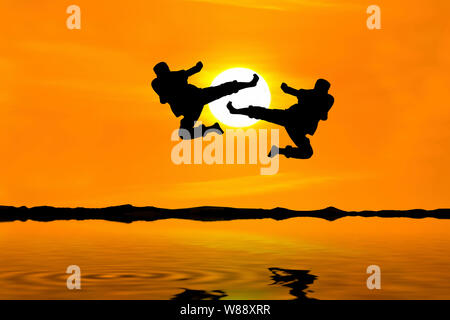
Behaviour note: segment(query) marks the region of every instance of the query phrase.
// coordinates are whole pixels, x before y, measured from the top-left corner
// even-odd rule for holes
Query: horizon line
[[[102,220],[129,223],[136,221],[152,221],[168,219],[182,219],[200,221],[224,221],[235,220],[268,219],[281,220],[304,217],[308,218],[319,218],[331,221],[346,217],[355,217],[402,218],[421,219],[425,218],[450,219],[450,209],[444,208],[430,210],[422,209],[398,210],[378,210],[346,211],[331,207],[315,210],[294,210],[278,207],[270,209],[254,208],[242,208],[215,206],[203,206],[186,208],[170,209],[151,206],[137,207],[129,204],[99,208],[38,206],[32,207],[0,206],[0,222],[26,221],[28,220],[46,222],[60,220]]]

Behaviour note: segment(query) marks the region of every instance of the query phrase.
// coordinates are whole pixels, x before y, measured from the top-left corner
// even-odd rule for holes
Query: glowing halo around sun
[[[209,104],[209,107],[212,113],[219,121],[228,126],[233,127],[247,127],[253,125],[260,120],[250,118],[244,115],[240,115],[230,114],[226,106],[226,105],[230,100],[237,109],[247,107],[250,105],[259,106],[266,108],[270,107],[271,97],[270,90],[266,82],[261,75],[258,74],[259,80],[256,87],[248,88],[242,90],[237,93],[224,97]],[[211,86],[216,86],[227,82],[236,80],[242,82],[247,82],[252,80],[253,76],[256,72],[246,68],[232,68],[220,73],[212,82]]]

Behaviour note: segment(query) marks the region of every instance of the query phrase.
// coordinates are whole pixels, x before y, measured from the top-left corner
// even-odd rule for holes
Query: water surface
[[[433,219],[381,218],[366,218],[352,217],[331,222],[314,218],[296,218],[280,221],[267,219],[218,222],[202,222],[171,219],[151,222],[134,222],[130,224],[92,220],[86,221],[24,222],[0,223],[0,299],[169,299],[177,297],[236,299],[292,299],[299,298],[332,299],[450,299],[450,221]],[[66,287],[66,268],[70,265],[79,265],[82,273],[82,290],[69,291]],[[382,273],[382,290],[368,290],[366,286],[366,267],[373,264],[380,266]],[[287,274],[283,269],[298,270]]]

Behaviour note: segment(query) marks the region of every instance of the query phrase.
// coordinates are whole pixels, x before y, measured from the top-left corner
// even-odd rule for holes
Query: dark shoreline
[[[29,208],[23,207],[0,206],[0,222],[24,221],[31,220],[44,222],[62,220],[102,220],[127,223],[138,221],[151,221],[167,219],[183,219],[201,221],[222,221],[246,219],[268,219],[281,220],[298,217],[308,217],[319,218],[331,221],[346,217],[412,218],[417,219],[427,218],[450,219],[450,209],[422,210],[423,209],[407,210],[355,211],[343,211],[333,207],[311,211],[298,211],[281,208],[267,209],[245,209],[222,207],[203,207],[180,209],[165,209],[153,207],[136,207],[128,205],[103,208],[59,208],[46,206]]]

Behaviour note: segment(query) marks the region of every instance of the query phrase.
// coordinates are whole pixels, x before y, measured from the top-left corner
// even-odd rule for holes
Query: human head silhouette
[[[159,62],[161,63],[156,64],[153,69],[156,75],[158,76],[165,73],[170,72],[169,66],[164,62]]]
[[[323,79],[318,79],[315,84],[315,85],[314,89],[322,93],[328,93],[329,87],[330,89],[330,84],[327,80]]]

